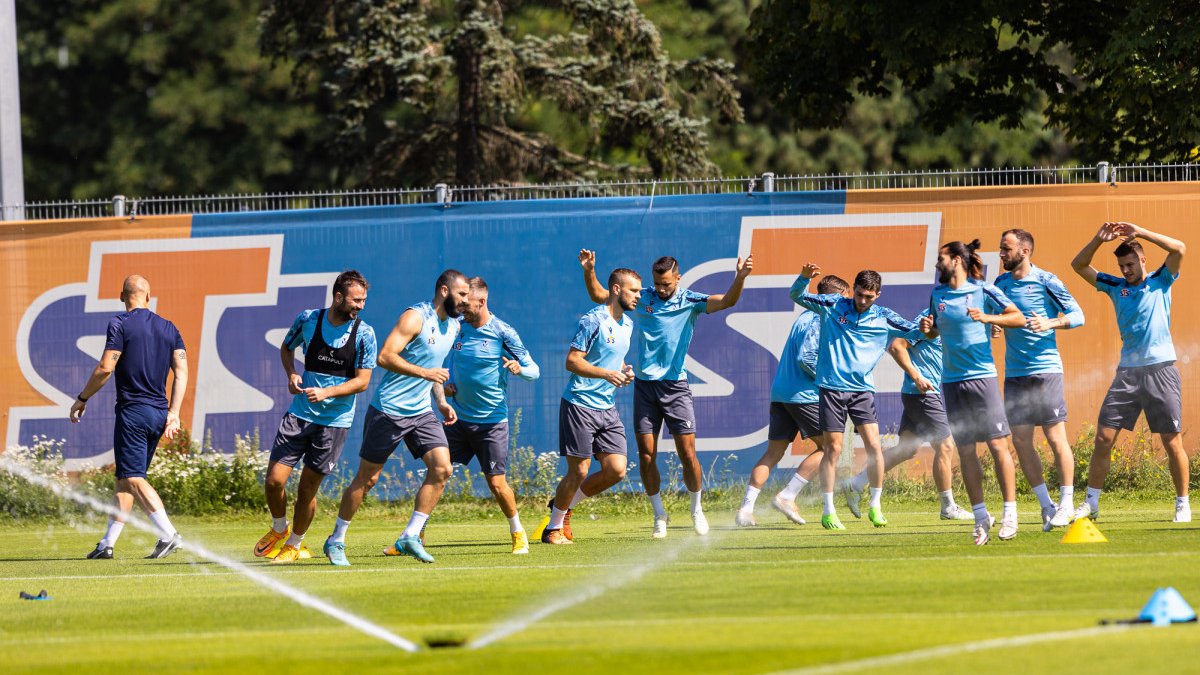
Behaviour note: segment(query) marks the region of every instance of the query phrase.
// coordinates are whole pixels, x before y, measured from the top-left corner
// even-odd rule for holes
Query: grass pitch
[[[81,560],[99,537],[100,520],[74,526],[44,523],[0,524],[0,672],[147,672],[414,673],[759,673],[814,668],[856,673],[886,667],[893,672],[1116,672],[1200,669],[1200,625],[1190,624],[1165,628],[1095,629],[1100,618],[1132,618],[1157,587],[1173,585],[1195,606],[1200,603],[1200,526],[1171,524],[1170,502],[1123,503],[1107,498],[1099,525],[1111,543],[1073,546],[1059,544],[1063,532],[1041,533],[1035,505],[1022,503],[1021,534],[1013,541],[972,547],[968,523],[939,521],[931,504],[891,505],[889,527],[876,529],[843,513],[849,531],[838,533],[788,524],[760,505],[760,527],[734,530],[731,513],[710,512],[713,533],[699,544],[686,514],[677,512],[668,540],[651,540],[648,517],[589,515],[586,505],[576,513],[574,547],[533,544],[529,556],[512,556],[504,521],[431,522],[427,536],[436,565],[379,554],[398,532],[399,522],[358,518],[348,534],[351,569],[332,569],[322,557],[285,567],[266,565],[249,554],[266,519],[177,519],[183,534],[420,643],[470,641],[509,619],[522,619],[552,603],[593,595],[481,649],[444,648],[405,653],[280,597],[228,570],[181,553],[160,561],[140,559],[152,548],[152,538],[127,528],[113,561]],[[309,545],[319,550],[332,515],[320,513]],[[53,601],[20,601],[18,593],[46,588]],[[530,530],[539,513],[524,513]]]

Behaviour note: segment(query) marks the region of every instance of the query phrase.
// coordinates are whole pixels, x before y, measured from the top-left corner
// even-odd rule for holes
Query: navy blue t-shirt
[[[137,403],[146,404],[161,409],[168,409],[168,403],[165,393],[167,375],[170,371],[174,351],[185,349],[181,335],[173,323],[144,308],[136,308],[131,311],[117,315],[109,322],[105,349],[122,352],[115,370],[118,408]]]

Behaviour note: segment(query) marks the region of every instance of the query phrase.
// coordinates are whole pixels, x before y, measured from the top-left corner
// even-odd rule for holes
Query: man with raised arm
[[[864,444],[871,485],[868,518],[875,527],[885,527],[888,522],[882,511],[881,500],[884,465],[874,398],[875,387],[872,372],[893,338],[901,336],[909,337],[917,335],[917,326],[888,308],[875,303],[882,293],[882,277],[873,270],[861,270],[855,277],[852,299],[838,294],[814,294],[806,291],[810,281],[820,275],[820,266],[808,262],[791,287],[790,296],[794,302],[819,314],[822,321],[816,381],[819,387],[819,416],[824,445],[820,469],[824,506],[821,522],[824,529],[845,530],[837,515],[833,495],[836,477],[836,465],[848,419],[852,421]]]
[[[121,517],[110,517],[104,537],[86,557],[90,559],[112,559],[114,547],[135,500],[162,535],[147,558],[165,558],[180,546],[181,538],[169,519],[160,497],[147,480],[147,471],[161,437],[174,438],[180,429],[179,413],[188,381],[187,357],[182,337],[174,324],[150,311],[150,286],[146,278],[132,274],[124,280],[121,296],[127,310],[110,320],[104,349],[98,365],[70,408],[70,421],[79,423],[86,410],[87,401],[115,374],[117,394],[114,434],[115,500]],[[173,375],[170,400],[164,396],[168,371]]]
[[[1189,459],[1184,449],[1182,435],[1181,378],[1175,365],[1176,355],[1170,331],[1171,287],[1178,278],[1186,248],[1183,242],[1127,222],[1107,222],[1072,261],[1073,270],[1099,291],[1108,295],[1113,304],[1122,342],[1122,348],[1118,368],[1100,410],[1085,502],[1075,513],[1076,518],[1089,517],[1095,520],[1099,514],[1099,499],[1111,464],[1111,451],[1121,430],[1132,430],[1139,415],[1144,411],[1150,432],[1158,434],[1167,455],[1176,492],[1174,522],[1191,522],[1191,511],[1188,499]],[[1101,245],[1118,239],[1123,241],[1113,250],[1122,276],[1115,276],[1097,271],[1090,263]],[[1153,244],[1166,252],[1165,261],[1152,273],[1147,275],[1146,256],[1139,239]]]
[[[1064,389],[1063,363],[1057,347],[1056,331],[1083,326],[1084,318],[1081,308],[1057,276],[1032,264],[1034,238],[1027,230],[1011,229],[1003,232],[1000,243],[1000,260],[1006,272],[998,277],[995,284],[1018,308],[1026,319],[1024,326],[1003,329],[1006,345],[1004,395],[1006,413],[1021,468],[1040,504],[1044,531],[1069,525],[1073,516],[1074,457],[1066,432],[1067,413]],[[1034,429],[1041,427],[1052,452],[1061,483],[1059,504],[1053,501],[1046,486],[1040,456],[1034,445]]]
[[[642,292],[640,276],[629,268],[617,268],[608,276],[607,303],[595,307],[581,317],[564,365],[572,375],[560,401],[559,432],[559,455],[566,458],[568,467],[550,503],[551,513],[541,535],[541,542],[556,545],[572,544],[574,538],[570,526],[571,509],[583,499],[596,495],[620,481],[627,472],[627,452],[625,431],[615,404],[615,389],[634,382],[633,368],[624,362],[632,338],[633,320],[629,315],[636,307]],[[599,472],[587,475],[593,459],[597,460],[601,468]]]
[[[435,560],[424,548],[420,535],[453,472],[444,427],[457,421],[457,414],[445,399],[443,385],[450,377],[444,362],[460,332],[460,317],[468,302],[469,292],[468,280],[461,272],[448,268],[437,278],[433,300],[413,305],[403,312],[379,351],[377,364],[386,370],[366,414],[358,472],[343,494],[334,530],[325,543],[324,550],[331,563],[340,566],[349,566],[345,553],[345,535],[350,522],[368,491],[375,485],[386,461],[402,441],[415,459],[420,459],[426,465],[426,474],[415,498],[414,508],[407,525],[394,544],[383,551],[388,555],[408,555],[428,564]],[[440,421],[433,412],[434,400],[445,421]]]
[[[528,554],[528,538],[518,515],[516,498],[506,479],[509,444],[508,409],[508,380],[510,374],[529,382],[538,379],[540,371],[515,329],[490,312],[488,286],[482,277],[474,277],[469,280],[470,294],[460,337],[454,345],[450,358],[450,380],[443,387],[458,415],[458,421],[446,428],[452,463],[465,465],[476,457],[489,488],[509,523],[513,554]]]
[[[332,289],[332,301],[328,309],[309,309],[298,315],[280,347],[281,359],[293,400],[278,429],[271,452],[264,485],[267,504],[272,518],[272,527],[255,545],[253,552],[256,557],[271,556],[275,564],[286,564],[311,555],[302,541],[315,516],[319,488],[325,477],[336,468],[349,430],[354,420],[356,395],[367,389],[377,359],[377,345],[373,328],[358,318],[367,298],[368,282],[358,271],[349,270],[337,276]],[[286,520],[287,497],[285,489],[292,470],[303,461],[291,527]],[[302,375],[295,371],[295,350],[303,347],[305,369]]]
[[[701,498],[703,474],[695,449],[696,426],[692,395],[684,365],[696,321],[700,314],[710,314],[733,307],[740,297],[746,278],[753,269],[752,256],[737,260],[734,279],[726,293],[708,296],[679,286],[681,276],[676,258],[667,256],[659,259],[653,265],[653,288],[643,288],[635,315],[639,329],[639,338],[634,387],[634,424],[639,452],[639,473],[654,512],[653,538],[666,538],[669,519],[660,496],[661,480],[657,465],[658,439],[664,421],[673,439],[682,467],[684,485],[689,492],[694,529],[700,535],[708,534],[709,526],[703,512]],[[609,291],[595,278],[595,252],[583,250],[578,254],[589,296],[596,303],[608,303]]]
[[[1025,319],[1016,306],[995,286],[984,281],[983,263],[977,251],[981,243],[977,239],[967,244],[956,240],[940,247],[937,267],[940,283],[932,290],[929,314],[921,319],[921,329],[929,338],[941,336],[943,352],[942,396],[959,456],[962,475],[972,506],[975,522],[972,539],[977,546],[989,543],[993,519],[987,510],[984,497],[982,467],[977,454],[977,443],[984,442],[993,455],[997,477],[1003,498],[1003,510],[999,538],[1007,541],[1017,535],[1018,525],[1014,461],[1008,448],[1009,428],[999,388],[990,343],[988,326],[1017,327],[1025,325]]]

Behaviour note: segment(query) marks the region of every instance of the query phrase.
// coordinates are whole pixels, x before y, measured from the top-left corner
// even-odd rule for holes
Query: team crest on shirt
[[[838,322],[844,325],[848,323],[848,318],[844,315],[840,315],[838,318]]]
[[[1130,295],[1130,290],[1127,288],[1123,288],[1120,293],[1121,297],[1129,297]]]
[[[937,306],[938,311],[941,312],[945,312],[946,308],[946,306],[945,302],[940,302]]]
[[[460,341],[456,341],[453,346],[454,351],[461,351],[462,349],[462,342]]]

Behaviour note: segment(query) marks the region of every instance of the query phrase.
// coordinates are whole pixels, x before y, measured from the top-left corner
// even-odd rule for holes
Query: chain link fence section
[[[119,195],[107,200],[50,201],[0,207],[0,220],[43,220],[160,215],[203,214],[426,204],[452,205],[456,203],[520,200],[674,196],[678,195],[829,191],[909,188],[992,187],[1096,183],[1200,181],[1200,164],[1113,164],[1102,162],[1094,166],[1004,168],[780,176],[770,173],[752,177],[614,181],[589,183],[473,186],[436,185],[432,188],[300,192],[253,194],[128,198]]]

